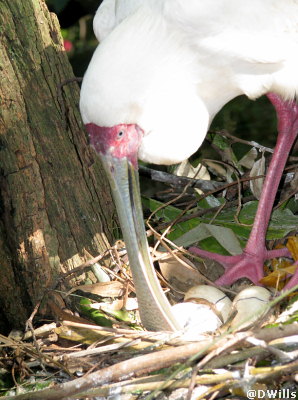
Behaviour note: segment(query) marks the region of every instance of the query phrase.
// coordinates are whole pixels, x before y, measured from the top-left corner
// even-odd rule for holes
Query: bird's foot
[[[192,247],[189,250],[193,253],[199,256],[211,259],[220,263],[225,269],[224,273],[215,283],[219,285],[229,285],[241,278],[245,277],[251,280],[255,284],[260,284],[259,282],[264,276],[263,270],[264,262],[265,260],[279,257],[290,257],[290,254],[287,248],[275,250],[260,249],[260,247],[257,252],[250,251],[250,249],[244,249],[242,254],[231,256],[225,256],[199,249],[200,248]],[[298,272],[297,274],[297,284],[298,282]]]

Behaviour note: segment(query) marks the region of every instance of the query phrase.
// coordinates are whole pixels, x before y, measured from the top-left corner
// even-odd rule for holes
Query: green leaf
[[[196,242],[200,241],[209,237],[214,237],[221,246],[228,251],[231,255],[240,254],[242,251],[239,241],[234,233],[231,229],[224,227],[202,223],[196,227],[192,229],[185,234],[180,237],[174,242],[179,246],[190,246]]]
[[[225,137],[221,135],[217,134],[211,134],[209,133],[208,135],[212,142],[212,144],[222,150],[230,149],[231,147],[230,141]]]
[[[109,319],[107,317],[104,313],[99,310],[91,308],[90,306],[92,302],[89,299],[85,298],[81,298],[80,303],[80,310],[85,316],[89,318],[95,322],[100,326],[103,326],[112,327],[112,321]]]
[[[221,206],[225,201],[225,199],[223,198],[217,198],[214,196],[211,195],[207,197],[202,199],[203,200],[199,200],[197,204],[199,208],[206,209],[210,208],[217,207]]]
[[[199,244],[199,248],[203,250],[209,251],[217,254],[226,255],[230,255],[230,254],[226,249],[222,247],[214,237],[208,237],[210,238],[203,239]]]
[[[223,209],[210,224],[210,220],[213,218],[212,214],[207,214],[199,218],[195,218],[174,225],[167,237],[178,245],[189,246],[196,242],[200,241],[200,247],[204,245],[205,249],[211,251],[207,244],[218,249],[217,251],[222,254],[226,252],[233,254],[239,254],[241,247],[244,247],[245,243],[249,237],[255,217],[258,201],[253,201],[243,205],[238,217],[240,223],[236,222],[237,207]],[[269,240],[283,238],[291,231],[297,229],[298,225],[298,216],[294,215],[289,209],[279,210],[273,211],[267,232],[266,239]],[[172,206],[166,206],[157,212],[155,216],[165,222],[171,222],[181,214],[181,210]],[[163,204],[153,199],[143,199],[143,204],[153,212]],[[211,196],[209,200],[199,202],[201,208],[206,208],[218,205],[219,201]]]
[[[177,238],[186,233],[191,229],[198,225],[201,221],[197,218],[193,218],[188,221],[185,221],[174,225],[172,230],[167,236],[168,239],[173,241]],[[157,211],[155,215],[158,219],[162,219],[162,222],[170,222],[172,221],[182,214],[181,210],[173,206],[167,206],[158,211]],[[164,204],[155,200],[146,198],[142,198],[142,203],[145,208],[149,208],[151,212],[155,211],[159,207]]]
[[[227,210],[223,210],[213,221],[214,224],[231,228],[236,235],[243,239],[248,239],[255,217],[258,204],[257,200],[244,204],[238,217],[240,223],[245,224],[243,225],[236,223],[235,216],[237,211],[236,208],[231,208]],[[272,240],[285,237],[290,231],[297,229],[298,225],[298,216],[294,215],[288,208],[283,210],[276,210],[272,213],[266,237],[267,240]],[[210,218],[207,219],[205,215],[201,220],[203,222],[209,222]]]
[[[268,230],[266,237],[267,240],[282,238],[292,231],[297,229],[298,225],[298,216],[295,215],[288,209],[281,210],[279,209],[272,212]],[[244,223],[253,224],[258,204],[257,200],[244,205],[239,215],[240,222]]]
[[[294,195],[293,197],[283,203],[280,208],[283,209],[287,208],[288,209],[293,213],[296,214],[298,214],[298,202],[295,198]]]
[[[165,223],[171,221],[177,217],[183,212],[177,208],[173,206],[169,205],[169,206],[164,207],[160,210],[156,212],[154,217],[160,218],[164,219]],[[156,200],[150,198],[142,197],[142,201],[143,207],[148,209],[152,212],[156,211],[159,207],[163,206],[163,203]]]
[[[239,165],[238,164],[238,160],[236,156],[235,155],[230,143],[230,140],[223,136],[218,134],[209,134],[212,138],[212,145],[218,147],[223,153],[224,151],[226,159],[230,161],[235,165],[237,165],[240,171],[242,170],[241,166]]]
[[[114,317],[118,320],[120,321],[132,323],[132,319],[129,312],[125,310],[120,310],[116,311],[110,310],[105,311],[110,315]]]

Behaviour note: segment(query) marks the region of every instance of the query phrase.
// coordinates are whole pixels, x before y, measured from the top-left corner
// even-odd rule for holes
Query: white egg
[[[188,339],[191,338],[195,338],[196,335],[201,334],[207,332],[213,332],[221,326],[222,322],[218,316],[208,305],[202,304],[198,304],[188,302],[184,303],[179,303],[171,307],[173,314],[183,329],[188,335]]]
[[[268,305],[271,295],[270,291],[269,291],[263,287],[256,286],[252,286],[243,290],[235,297],[232,305],[230,318],[235,315],[230,324],[233,329],[241,330],[250,326],[258,320],[266,315],[270,308]]]
[[[224,323],[227,320],[230,310],[232,303],[228,296],[220,290],[213,286],[203,285],[199,285],[193,287],[186,292],[184,299],[184,301],[193,301],[198,304],[201,299],[205,300],[213,305],[221,317]]]

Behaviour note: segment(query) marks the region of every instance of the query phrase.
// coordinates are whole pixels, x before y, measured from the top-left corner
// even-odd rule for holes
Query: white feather
[[[141,160],[162,164],[168,164],[181,162],[195,152],[202,142],[212,118],[232,98],[244,94],[253,99],[270,91],[277,93],[288,99],[294,98],[298,91],[298,0],[292,0],[199,0],[176,0],[118,1],[105,0],[99,10],[95,25],[98,37],[104,39],[95,52],[84,79],[81,94],[81,112],[85,123],[92,122],[100,126],[112,126],[121,123],[136,123],[146,132],[139,153]],[[105,13],[112,16],[108,24],[101,22]],[[121,2],[123,9],[117,8]]]
[[[139,6],[143,4],[143,0],[104,0],[101,4],[97,11],[93,21],[93,28],[95,35],[100,43],[120,22],[121,22],[128,16],[135,12]]]

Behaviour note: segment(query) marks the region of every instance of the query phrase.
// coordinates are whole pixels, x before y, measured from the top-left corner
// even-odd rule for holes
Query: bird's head
[[[143,135],[143,131],[137,124],[121,124],[110,127],[102,127],[92,123],[87,123],[86,128],[90,139],[90,143],[99,155],[105,157],[110,157],[114,159],[125,159],[128,161],[137,169],[138,150],[140,146]]]

